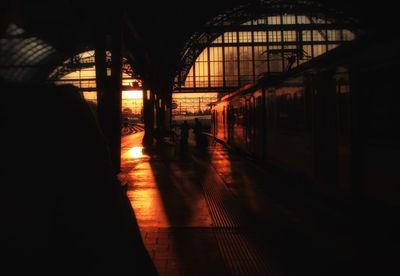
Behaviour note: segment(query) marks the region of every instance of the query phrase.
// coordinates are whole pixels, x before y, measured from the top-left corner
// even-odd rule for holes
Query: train
[[[256,82],[224,96],[211,106],[212,120],[211,134],[217,139],[251,157],[260,164],[270,168],[274,168],[289,174],[329,196],[350,201],[367,199],[392,204],[400,204],[400,178],[396,168],[397,160],[400,155],[400,138],[396,130],[400,125],[399,115],[398,70],[400,63],[399,44],[397,40],[384,40],[377,38],[361,38],[340,46],[287,72],[279,74],[266,74]]]

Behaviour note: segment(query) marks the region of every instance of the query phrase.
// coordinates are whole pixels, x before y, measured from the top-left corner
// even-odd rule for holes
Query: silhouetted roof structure
[[[16,1],[6,0],[1,3],[1,27],[0,31],[1,41],[0,71],[8,70],[4,78],[19,80],[30,78],[45,78],[58,65],[75,54],[94,48],[96,34],[113,27],[114,24],[122,24],[124,40],[124,56],[128,58],[136,71],[146,78],[157,79],[160,83],[171,85],[175,72],[182,64],[182,56],[188,44],[191,40],[200,38],[206,27],[220,24],[235,24],[239,14],[251,16],[261,12],[269,12],[259,7],[267,7],[271,10],[282,9],[289,12],[294,9],[302,9],[306,12],[316,12],[322,9],[328,14],[344,20],[355,19],[363,28],[385,30],[393,23],[395,17],[389,1],[381,1],[379,6],[375,6],[376,3],[364,2],[362,6],[354,1],[302,0],[293,1],[283,0],[225,0],[217,1],[207,0],[191,3],[179,0],[158,2],[148,1],[114,1],[110,2],[65,0],[61,1],[32,1],[24,0]],[[40,71],[34,68],[41,66]]]

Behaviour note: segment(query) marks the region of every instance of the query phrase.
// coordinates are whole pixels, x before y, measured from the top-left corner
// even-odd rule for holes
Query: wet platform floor
[[[340,227],[330,228],[336,221],[330,219],[335,216],[335,212],[328,209],[321,209],[314,212],[308,212],[309,207],[290,199],[296,198],[296,190],[282,196],[279,190],[267,188],[279,185],[279,180],[240,156],[231,152],[219,143],[210,141],[207,152],[199,152],[193,148],[183,153],[174,145],[167,145],[145,153],[141,144],[143,133],[138,133],[122,138],[122,172],[119,178],[128,185],[127,193],[136,215],[144,243],[154,262],[160,275],[339,275],[347,275],[343,269],[350,269],[350,262],[354,254],[346,222]]]

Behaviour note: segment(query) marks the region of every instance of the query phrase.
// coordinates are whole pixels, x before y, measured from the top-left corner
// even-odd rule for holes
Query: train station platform
[[[288,183],[286,178],[260,168],[251,161],[210,139],[208,149],[201,152],[195,149],[192,139],[188,151],[183,152],[173,144],[164,145],[147,152],[142,147],[143,132],[123,137],[122,144],[122,171],[119,178],[127,187],[127,193],[136,216],[144,243],[160,275],[325,275],[364,275],[359,273],[379,271],[387,275],[395,275],[392,267],[381,264],[393,264],[385,252],[374,252],[381,247],[375,241],[380,240],[383,249],[385,242],[383,237],[365,239],[375,242],[370,244],[354,239],[354,231],[364,231],[355,225],[350,210],[340,210],[295,183]]]

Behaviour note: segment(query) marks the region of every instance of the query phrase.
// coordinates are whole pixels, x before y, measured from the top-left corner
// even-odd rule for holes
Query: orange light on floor
[[[132,158],[137,159],[143,157],[143,147],[136,146],[132,148],[129,151],[129,156]]]

